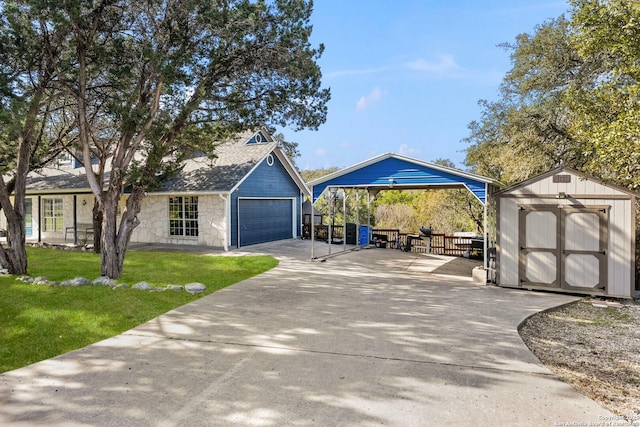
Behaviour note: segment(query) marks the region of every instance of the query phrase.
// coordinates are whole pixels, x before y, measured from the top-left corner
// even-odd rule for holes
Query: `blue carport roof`
[[[431,187],[446,188],[466,188],[475,195],[482,204],[486,203],[488,185],[497,184],[496,180],[431,163],[418,160],[391,153],[387,153],[312,181],[307,184],[311,188],[314,203],[326,189],[331,187],[336,188],[393,189],[422,189]]]

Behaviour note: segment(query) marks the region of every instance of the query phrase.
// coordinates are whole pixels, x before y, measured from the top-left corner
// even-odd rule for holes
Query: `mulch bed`
[[[540,361],[557,374],[561,379],[575,387],[578,391],[599,403],[612,412],[625,418],[631,422],[640,422],[640,302],[636,300],[607,300],[589,298],[532,316],[522,325],[520,333],[523,340]]]

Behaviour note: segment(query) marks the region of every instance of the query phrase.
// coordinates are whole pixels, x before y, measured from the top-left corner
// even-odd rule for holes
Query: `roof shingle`
[[[276,142],[255,143],[247,145],[246,142],[255,132],[239,135],[236,139],[229,140],[217,145],[214,159],[202,156],[192,158],[185,161],[181,171],[174,176],[165,179],[157,191],[162,192],[227,192],[231,190],[260,162],[278,146]],[[47,168],[30,175],[27,185],[27,192],[34,193],[45,191],[50,192],[56,190],[64,191],[75,190],[89,190],[84,168],[62,171],[57,169]]]

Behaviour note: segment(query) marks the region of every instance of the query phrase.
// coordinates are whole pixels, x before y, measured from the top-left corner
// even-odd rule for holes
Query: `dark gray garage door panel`
[[[291,200],[257,199],[239,199],[239,241],[241,246],[292,238],[293,236],[293,205]]]

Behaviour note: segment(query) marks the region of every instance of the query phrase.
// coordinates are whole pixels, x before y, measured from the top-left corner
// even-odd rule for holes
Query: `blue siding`
[[[447,185],[458,184],[463,184],[484,203],[486,195],[485,183],[451,173],[431,168],[391,157],[358,169],[315,186],[313,190],[313,201],[317,199],[327,187],[376,186],[389,186],[389,180],[392,179],[395,186]]]
[[[300,196],[300,189],[276,156],[272,154],[273,158],[273,165],[270,167],[265,159],[231,195],[231,246],[237,246],[238,242],[238,198],[248,197],[271,198],[295,198],[296,210],[296,224],[297,234],[301,235],[301,219],[302,199]]]

